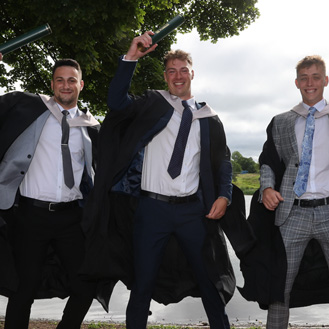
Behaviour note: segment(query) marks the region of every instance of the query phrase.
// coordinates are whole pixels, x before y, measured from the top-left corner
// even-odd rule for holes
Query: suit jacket
[[[281,163],[277,164],[280,169],[279,179],[280,181],[280,192],[285,201],[280,203],[276,210],[275,223],[278,226],[282,226],[289,215],[295,199],[295,194],[293,190],[293,186],[297,175],[299,164],[299,158],[298,147],[295,132],[295,123],[300,114],[301,113],[306,115],[307,113],[302,104],[302,102],[294,107],[291,111],[285,112],[274,117],[270,125],[272,130],[272,135],[274,146]],[[270,187],[275,188],[278,179],[277,174],[273,170],[270,165],[265,163],[261,166],[260,189],[261,195],[265,188]],[[317,116],[325,115],[329,110],[328,104],[322,112],[315,115]],[[261,158],[269,157],[268,156],[265,145]]]
[[[295,194],[293,190],[293,186],[297,175],[299,159],[296,136],[295,135],[295,122],[298,117],[297,113],[293,111],[289,111],[276,116],[273,121],[273,127],[272,129],[273,139],[278,155],[285,167],[285,171],[281,183],[280,192],[285,201],[279,204],[278,208],[276,210],[275,224],[279,226],[283,224],[289,215],[295,199]],[[261,192],[268,187],[275,188],[275,175],[270,166],[264,164],[261,168],[260,182]]]
[[[0,244],[6,247],[1,248],[0,258],[8,265],[0,278],[0,291],[6,295],[13,289],[17,283],[16,275],[12,265],[14,264],[11,254],[11,250],[7,240],[7,227],[5,223],[13,219],[14,211],[14,205],[19,187],[28,169],[32,159],[41,133],[44,125],[51,112],[38,95],[20,92],[14,92],[0,96],[0,137],[2,141],[0,145],[0,222],[4,225],[0,225]],[[85,158],[85,168],[80,188],[85,199],[93,184],[93,177],[96,154],[96,144],[98,135],[99,125],[92,125],[94,126],[81,127]],[[45,291],[45,297],[53,296],[57,296],[61,297],[65,296],[65,292],[55,290],[50,293]]]

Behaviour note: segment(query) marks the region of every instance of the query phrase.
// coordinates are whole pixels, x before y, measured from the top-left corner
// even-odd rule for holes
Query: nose
[[[176,74],[175,78],[176,78],[180,79],[182,76],[181,72],[179,71],[177,71]]]
[[[64,79],[61,83],[61,87],[64,89],[69,89],[70,84],[69,81],[65,80]]]

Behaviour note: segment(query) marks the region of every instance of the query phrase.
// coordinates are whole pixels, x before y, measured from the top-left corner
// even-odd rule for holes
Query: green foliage
[[[232,160],[231,163],[232,163],[233,175],[233,182],[235,182],[238,174],[241,173],[242,169],[240,164],[237,162]]]
[[[221,38],[237,35],[259,16],[259,11],[255,6],[257,0],[242,1],[238,0],[109,0],[60,0],[56,1],[40,0],[27,1],[23,0],[3,0],[0,4],[0,44],[46,23],[50,24],[53,34],[4,56],[4,61],[9,64],[12,69],[5,75],[4,64],[0,64],[0,87],[5,87],[8,91],[14,89],[17,82],[21,81],[21,88],[33,92],[51,94],[50,85],[50,70],[54,60],[61,58],[74,58],[79,62],[84,73],[85,87],[81,94],[82,104],[87,104],[93,113],[101,115],[106,111],[106,98],[108,85],[116,69],[118,56],[126,52],[133,37],[147,30],[155,30],[179,13],[184,15],[186,21],[178,30],[184,34],[196,28],[202,40],[210,40],[215,43]],[[165,51],[169,49],[175,40],[174,32],[161,41],[156,51],[142,60],[132,86],[132,92],[140,92],[149,87],[156,89],[164,88],[161,60]]]
[[[234,151],[232,154],[232,162],[233,166],[235,165],[238,170],[237,164],[240,165],[241,168],[240,173],[242,169],[242,171],[246,171],[249,173],[255,173],[259,171],[258,166],[258,165],[251,157],[247,158],[243,157],[238,151]]]
[[[259,180],[260,175],[258,174],[238,174],[234,183],[237,186],[242,190],[245,195],[251,195],[258,189],[260,185]]]

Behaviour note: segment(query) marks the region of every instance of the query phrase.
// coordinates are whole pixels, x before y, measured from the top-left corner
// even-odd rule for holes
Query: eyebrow
[[[60,76],[53,78],[56,79],[73,79],[77,80],[79,79],[73,76],[67,78]]]
[[[179,69],[173,68],[170,67],[166,69],[166,71],[173,70],[178,71],[176,70],[188,69],[189,71],[189,67],[185,66],[187,67],[183,67]]]
[[[321,76],[321,73],[313,73],[309,75],[310,74],[307,74],[303,73],[305,74],[301,74],[297,75],[300,77],[315,76]]]

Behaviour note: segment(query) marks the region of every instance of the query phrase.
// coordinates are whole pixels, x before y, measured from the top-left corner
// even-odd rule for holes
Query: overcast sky
[[[259,0],[256,6],[260,11],[260,17],[238,36],[220,40],[215,44],[199,41],[197,33],[179,35],[177,44],[173,45],[173,49],[179,48],[191,53],[194,63],[195,77],[192,86],[193,93],[198,101],[205,101],[216,110],[224,125],[226,133],[228,145],[232,151],[238,151],[245,157],[252,157],[257,161],[266,137],[265,130],[272,117],[277,114],[289,110],[302,100],[299,90],[295,86],[295,68],[298,61],[307,55],[317,54],[322,56],[326,62],[329,70],[329,0]],[[329,89],[325,88],[325,98],[328,98]]]

